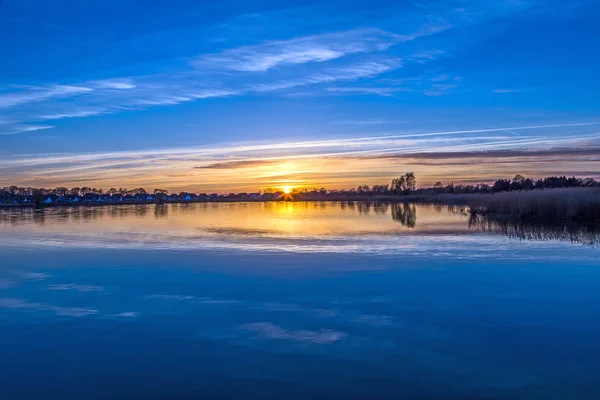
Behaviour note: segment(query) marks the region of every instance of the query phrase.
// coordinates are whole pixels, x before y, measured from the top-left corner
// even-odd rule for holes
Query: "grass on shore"
[[[503,192],[492,194],[451,194],[438,196],[436,201],[444,204],[463,205],[470,209],[471,214],[481,214],[491,216],[516,217],[526,219],[567,219],[589,223],[600,224],[600,188],[563,188],[561,189],[552,189],[525,191]]]

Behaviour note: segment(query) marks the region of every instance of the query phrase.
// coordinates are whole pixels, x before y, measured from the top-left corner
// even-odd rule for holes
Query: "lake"
[[[2,399],[338,399],[449,399],[596,400],[600,398],[600,249],[578,233],[546,234],[538,228],[512,230],[474,222],[452,208],[428,205],[357,203],[216,203],[0,210],[0,394]]]

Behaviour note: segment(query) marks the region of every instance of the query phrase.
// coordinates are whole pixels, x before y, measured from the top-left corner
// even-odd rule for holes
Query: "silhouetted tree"
[[[414,228],[416,225],[416,207],[414,204],[402,203],[393,203],[391,209],[392,219],[397,222],[401,224],[410,228]]]
[[[402,192],[407,193],[416,189],[416,176],[412,171],[403,175],[398,178],[393,179],[389,188],[397,194],[402,193]]]
[[[494,192],[509,191],[510,189],[510,184],[511,184],[510,180],[502,179],[500,179],[495,182],[492,188],[493,193]]]

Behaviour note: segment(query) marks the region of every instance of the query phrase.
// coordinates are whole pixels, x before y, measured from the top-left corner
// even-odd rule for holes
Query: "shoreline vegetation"
[[[532,221],[567,221],[592,226],[600,225],[600,183],[591,178],[550,177],[534,180],[518,175],[511,180],[501,179],[490,185],[444,185],[439,182],[428,188],[416,188],[416,178],[413,172],[392,180],[391,185],[360,186],[351,190],[294,189],[287,193],[282,190],[268,189],[257,193],[199,194],[187,192],[173,193],[158,188],[148,193],[143,187],[131,190],[111,188],[105,192],[100,189],[82,187],[69,189],[65,187],[59,187],[52,190],[11,186],[0,189],[0,208],[75,206],[91,206],[214,202],[330,201],[341,202],[389,202],[426,203],[457,206],[463,212],[475,216],[484,216],[498,220],[510,218]]]

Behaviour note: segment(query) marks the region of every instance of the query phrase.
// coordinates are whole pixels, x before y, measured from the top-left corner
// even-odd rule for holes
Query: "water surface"
[[[466,399],[600,399],[599,249],[579,243],[551,240],[528,241],[507,237],[501,231],[474,229],[466,217],[447,208],[422,205],[350,203],[211,203],[203,204],[63,208],[0,211],[0,390],[3,399],[96,399],[299,398]]]

